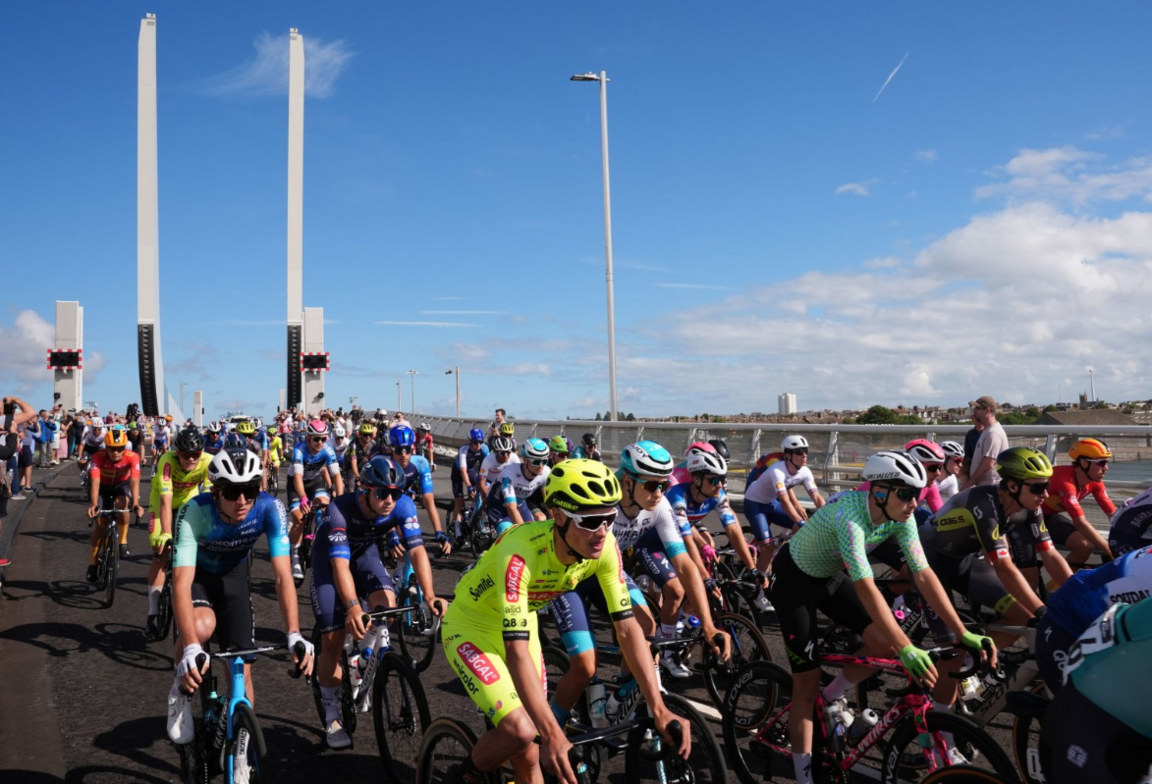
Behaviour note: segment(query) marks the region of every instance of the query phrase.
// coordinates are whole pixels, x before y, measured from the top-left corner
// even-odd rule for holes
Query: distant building
[[[778,396],[778,411],[779,415],[793,415],[797,413],[797,396],[793,393],[783,393]]]
[[[1131,417],[1118,410],[1110,409],[1101,409],[1079,410],[1071,409],[1066,411],[1044,412],[1033,424],[1039,425],[1068,425],[1089,427],[1134,425],[1141,424]]]

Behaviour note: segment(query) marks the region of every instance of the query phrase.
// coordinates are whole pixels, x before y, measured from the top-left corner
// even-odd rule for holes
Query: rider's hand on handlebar
[[[975,652],[979,652],[981,661],[988,659],[991,668],[995,671],[998,661],[998,652],[992,638],[967,631],[966,630],[959,640],[961,645]]]
[[[87,514],[90,519],[95,519],[99,513],[99,509],[97,505],[92,505],[87,509]]]
[[[363,614],[358,603],[350,608],[345,610],[345,628],[355,641],[359,641],[363,639],[367,632],[368,628],[363,621]]]
[[[572,744],[562,732],[555,732],[551,738],[542,735],[540,743],[540,761],[545,771],[555,775],[562,784],[578,784],[578,780],[573,770],[568,757]]]
[[[714,654],[723,661],[728,662],[731,656],[730,649],[731,639],[728,634],[720,631],[714,626],[710,626],[704,628],[704,637]]]
[[[665,708],[660,714],[655,717],[655,723],[665,741],[674,746],[676,740],[669,730],[669,725],[674,722],[678,723],[680,727],[680,740],[677,750],[678,755],[683,759],[687,760],[691,752],[691,738],[688,723]]]

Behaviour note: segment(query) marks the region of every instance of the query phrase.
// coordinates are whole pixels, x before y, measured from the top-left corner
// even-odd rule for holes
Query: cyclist
[[[489,448],[484,442],[484,432],[478,428],[472,428],[469,434],[469,442],[460,448],[452,465],[451,480],[454,502],[453,511],[454,533],[457,539],[457,547],[461,544],[461,523],[465,495],[471,498],[475,495],[480,475],[480,466],[489,453]]]
[[[670,478],[671,485],[674,486],[688,482],[692,479],[687,466],[687,459],[693,455],[702,452],[715,453],[715,447],[708,443],[704,442],[695,442],[689,446],[685,452],[686,459],[678,464]]]
[[[167,699],[169,737],[175,744],[188,744],[194,735],[191,699],[211,664],[196,665],[207,641],[214,636],[221,651],[254,646],[255,617],[250,592],[250,553],[261,533],[266,538],[275,579],[276,594],[287,632],[287,643],[293,659],[307,677],[312,671],[313,646],[300,635],[295,585],[291,578],[286,513],[280,500],[259,490],[263,469],[257,456],[245,448],[230,448],[218,453],[209,464],[209,477],[213,489],[186,502],[177,515],[172,601],[178,636],[174,647],[175,677]],[[251,665],[245,664],[245,689],[248,700],[254,704]],[[295,647],[303,645],[304,655],[298,659]]]
[[[1117,558],[1135,549],[1139,549],[1152,544],[1152,530],[1148,530],[1152,522],[1152,488],[1128,500],[1112,518],[1109,539],[1110,550]]]
[[[911,644],[876,587],[867,554],[890,537],[896,537],[906,557],[916,587],[966,646],[979,651],[987,639],[966,631],[938,579],[926,563],[912,515],[927,479],[923,467],[906,452],[882,451],[867,459],[862,476],[872,484],[867,491],[853,490],[839,494],[817,512],[777,553],[774,565],[776,577],[771,592],[793,676],[793,690],[789,729],[797,784],[812,784],[812,716],[822,674],[816,655],[817,610],[865,639],[858,656],[883,656],[895,649],[907,670],[930,686],[937,681],[937,673],[927,653]],[[844,668],[823,690],[823,699],[844,705],[844,694],[870,674],[871,669],[855,665]]]
[[[514,426],[506,433],[501,431],[504,425],[512,425],[512,423],[506,421],[506,411],[502,408],[497,408],[494,413],[494,419],[489,428],[488,435],[489,446],[491,447],[491,440],[499,436],[504,435],[511,437],[514,432]]]
[[[1000,477],[999,485],[975,486],[955,496],[919,530],[927,561],[947,591],[954,591],[1002,615],[1006,624],[1019,626],[1035,615],[1044,613],[1043,603],[1021,570],[1034,565],[1038,555],[1049,574],[1061,585],[1072,575],[1063,557],[1057,552],[1045,527],[1041,510],[1053,469],[1045,454],[1029,447],[1014,447],[998,454],[995,469]],[[959,670],[963,663],[959,659],[941,663],[942,677],[933,690],[934,706],[948,711],[955,702],[958,682],[946,675]],[[954,632],[930,612],[927,620],[939,645],[955,642]],[[1013,634],[993,633],[992,637],[1000,647],[1012,643],[1016,638]]]
[[[144,514],[139,502],[140,460],[137,454],[127,450],[127,435],[122,427],[108,428],[103,449],[92,456],[89,470],[90,486],[88,517],[95,520],[90,540],[91,552],[86,578],[89,583],[95,583],[97,575],[97,560],[99,544],[108,524],[106,518],[96,518],[101,509],[114,509],[122,511],[117,517],[119,528],[119,556],[124,559],[130,556],[127,540],[130,504],[138,516]]]
[[[549,455],[549,466],[552,467],[568,459],[571,449],[570,443],[564,436],[558,435],[551,438],[548,443]]]
[[[1043,506],[1045,522],[1054,542],[1069,548],[1068,563],[1075,569],[1081,569],[1095,550],[1100,550],[1108,561],[1113,554],[1106,541],[1088,520],[1079,502],[1091,493],[1099,506],[1110,519],[1116,513],[1116,506],[1108,495],[1103,482],[1113,455],[1106,443],[1097,439],[1085,438],[1076,442],[1068,452],[1072,465],[1054,467],[1051,482],[1051,491]]]
[[[127,423],[126,430],[129,442],[129,449],[138,455],[142,455],[141,448],[144,435],[142,431],[137,425],[135,421]]]
[[[416,428],[415,454],[425,459],[428,463],[432,472],[436,470],[434,458],[434,442],[429,423],[423,422]]]
[[[389,430],[389,441],[392,451],[392,457],[402,469],[406,478],[405,490],[414,500],[418,494],[433,528],[436,540],[445,556],[450,553],[452,544],[443,530],[435,502],[431,472],[428,462],[425,458],[414,454],[415,446],[415,436],[411,428],[405,425],[393,427]]]
[[[303,571],[298,552],[303,539],[303,518],[308,508],[313,502],[322,507],[330,502],[329,485],[335,485],[335,495],[343,495],[343,479],[339,472],[335,454],[328,444],[328,425],[321,419],[311,419],[306,426],[307,437],[299,440],[294,447],[286,485],[286,497],[289,503],[289,511],[293,519],[289,536],[292,544],[291,569],[293,579],[303,580]]]
[[[776,545],[771,529],[772,524],[794,533],[808,520],[808,513],[797,501],[793,488],[802,484],[817,510],[826,503],[818,490],[812,473],[808,466],[809,444],[803,435],[786,435],[781,444],[782,458],[769,463],[758,477],[745,487],[744,511],[753,535],[753,542],[758,548],[757,569],[769,573]],[[757,607],[762,611],[770,611],[771,607],[761,587],[756,598]]]
[[[261,460],[261,465],[266,468],[262,480],[262,490],[267,490],[267,468],[270,462],[267,436],[262,430],[257,428],[253,420],[247,419],[238,423],[235,432],[244,438],[244,446],[258,456]]]
[[[491,489],[486,499],[485,507],[489,522],[496,528],[496,533],[501,534],[509,528],[531,519],[541,520],[547,516],[544,510],[544,488],[551,470],[548,465],[549,451],[547,444],[542,439],[528,438],[520,448],[522,461],[516,463],[506,462],[491,484]]]
[[[512,444],[513,452],[516,448],[517,442],[514,436],[515,430],[514,423],[503,421],[491,429],[488,441],[490,448],[494,449],[494,440],[501,437],[509,439]]]
[[[268,466],[270,474],[278,472],[284,457],[284,449],[283,442],[280,436],[278,427],[274,424],[269,424],[265,429],[268,448],[269,463]]]
[[[172,538],[174,516],[188,499],[202,491],[209,489],[208,468],[213,456],[203,452],[204,442],[202,435],[195,427],[187,427],[179,432],[174,439],[175,450],[167,453],[161,458],[151,484],[149,508],[149,540],[153,554],[148,573],[148,611],[145,636],[151,641],[159,640],[161,632],[158,622],[159,605],[165,578],[162,557],[165,546]]]
[[[171,435],[171,424],[174,418],[170,415],[164,415],[163,417],[158,418],[153,428],[153,445],[151,465],[154,471],[160,457],[167,451],[169,442]]]
[[[340,471],[343,475],[347,467],[347,455],[351,442],[347,437],[347,432],[344,426],[335,423],[332,428],[333,441],[331,445],[336,456]],[[345,476],[344,482],[346,487],[351,484],[351,477]]]
[[[207,433],[204,445],[204,451],[212,455],[218,454],[224,447],[224,439],[221,433],[221,427],[218,422],[213,421],[206,427]]]
[[[491,450],[481,463],[478,479],[479,483],[480,496],[483,500],[488,497],[492,484],[506,465],[520,462],[519,456],[515,454],[515,443],[511,438],[500,436],[490,440]]]
[[[90,419],[81,439],[78,461],[78,466],[81,476],[81,483],[88,468],[88,463],[92,455],[104,449],[105,435],[103,422],[99,418]]]
[[[581,459],[590,459],[603,462],[602,454],[597,445],[598,443],[596,435],[591,433],[585,433],[581,438],[581,444],[576,446],[572,451],[571,457]]]
[[[357,479],[360,471],[375,454],[377,445],[375,440],[376,430],[375,426],[369,422],[362,422],[357,429],[356,437],[346,453],[346,462],[349,472],[350,481]]]
[[[325,518],[315,534],[316,549],[312,574],[311,598],[317,629],[324,635],[316,671],[325,712],[325,734],[328,748],[341,749],[351,746],[351,738],[340,722],[339,692],[342,675],[340,657],[346,632],[358,641],[364,637],[366,629],[361,620],[361,598],[366,599],[369,607],[396,607],[396,592],[392,579],[383,565],[377,543],[389,531],[400,529],[418,583],[432,612],[440,616],[447,603],[436,596],[433,586],[431,569],[423,543],[417,511],[413,502],[404,492],[405,476],[399,465],[389,458],[378,455],[365,464],[360,476],[360,489],[336,497],[325,510]]]
[[[726,441],[722,439],[710,439],[707,443],[713,447],[716,452],[727,461],[731,460],[730,451]]]
[[[455,587],[456,601],[449,607],[442,625],[443,646],[449,662],[475,702],[495,726],[478,741],[468,759],[451,769],[445,780],[472,782],[510,760],[516,781],[540,782],[540,764],[566,784],[577,781],[567,758],[571,745],[549,708],[542,682],[544,677],[536,611],[574,584],[594,576],[603,591],[625,661],[629,666],[666,742],[671,742],[665,727],[674,717],[665,706],[655,680],[642,630],[635,620],[616,542],[608,527],[615,518],[622,489],[607,466],[592,460],[571,460],[560,465],[549,476],[544,496],[551,518],[516,527],[497,540]],[[691,741],[686,730],[678,753],[687,758]]]
[[[937,485],[942,501],[946,501],[958,492],[960,483],[959,476],[963,467],[964,449],[962,445],[953,441],[943,441],[940,445],[946,456],[943,466],[943,472],[944,478],[938,481]]]

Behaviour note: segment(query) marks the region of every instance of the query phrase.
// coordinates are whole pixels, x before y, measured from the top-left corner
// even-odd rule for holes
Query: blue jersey
[[[739,523],[732,510],[725,491],[722,487],[716,496],[695,503],[691,495],[692,483],[681,483],[666,490],[665,497],[671,505],[679,526],[682,536],[690,536],[692,527],[696,525],[711,512],[715,511],[725,527]]]
[[[1074,575],[1049,597],[1047,616],[1061,629],[1073,637],[1078,637],[1100,616],[1114,604],[1122,603],[1133,604],[1152,595],[1152,546],[1135,551],[1092,570],[1082,570]]]
[[[237,524],[225,522],[220,517],[211,493],[201,493],[188,501],[180,508],[175,525],[177,530],[174,567],[193,566],[218,574],[227,573],[243,562],[261,534],[266,536],[271,557],[288,556],[290,552],[286,511],[282,503],[268,493],[260,493],[245,519]]]
[[[213,454],[219,453],[224,446],[224,439],[219,433],[214,436],[210,434],[205,438],[204,447],[204,451]]]
[[[406,478],[406,492],[412,496],[418,494],[423,495],[433,493],[433,483],[430,465],[424,457],[417,455],[412,455],[408,465],[403,468]]]
[[[382,536],[397,529],[401,531],[406,549],[410,549],[423,546],[422,533],[415,505],[409,497],[403,496],[397,501],[391,513],[386,516],[365,517],[360,511],[359,498],[364,491],[359,491],[338,496],[324,511],[325,518],[317,530],[317,539],[326,550],[329,557],[351,559],[353,552],[357,552],[377,542]]]
[[[313,454],[305,440],[301,440],[293,449],[292,458],[288,472],[289,476],[301,475],[306,483],[319,477],[322,470],[327,466],[335,466],[334,471],[338,471],[339,464],[334,451],[326,442],[319,452]]]

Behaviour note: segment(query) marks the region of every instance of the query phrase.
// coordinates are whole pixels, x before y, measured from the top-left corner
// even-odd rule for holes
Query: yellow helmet
[[[243,435],[254,435],[256,431],[255,426],[251,420],[245,420],[237,424],[235,431]]]
[[[125,448],[128,443],[127,432],[119,426],[110,428],[105,436],[104,443],[106,447],[115,448]]]
[[[513,423],[509,422],[505,422],[499,425],[498,431],[499,435],[506,436],[512,436],[515,431],[515,427]]]
[[[544,501],[546,506],[559,508],[576,513],[589,509],[615,506],[622,498],[621,486],[615,475],[603,462],[587,459],[574,459],[563,462],[552,469],[545,486]]]

